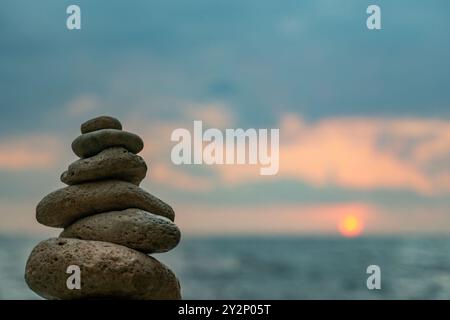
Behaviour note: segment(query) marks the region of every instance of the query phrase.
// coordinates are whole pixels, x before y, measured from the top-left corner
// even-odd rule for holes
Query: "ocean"
[[[364,237],[351,239],[324,237],[199,237],[193,238],[185,237],[177,248],[168,253],[154,255],[158,259],[168,265],[176,274],[180,280],[183,298],[188,299],[450,299],[450,238],[440,237],[373,237]],[[41,299],[28,288],[23,279],[24,268],[27,257],[35,245],[45,238],[15,237],[0,235],[0,299]],[[369,265],[378,265],[381,269],[381,290],[368,290],[366,284],[367,276],[366,270]]]

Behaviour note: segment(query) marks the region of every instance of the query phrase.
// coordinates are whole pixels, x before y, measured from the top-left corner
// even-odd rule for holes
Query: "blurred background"
[[[76,158],[69,145],[80,134],[79,125],[89,118],[104,114],[118,117],[126,130],[142,136],[146,146],[141,154],[150,168],[142,186],[174,207],[183,238],[176,250],[156,256],[173,269],[181,281],[183,298],[230,299],[347,299],[450,298],[450,81],[449,2],[444,0],[427,1],[245,0],[138,0],[80,1],[42,0],[1,0],[0,11],[0,299],[39,299],[23,282],[25,260],[37,242],[59,234],[60,230],[40,226],[35,219],[35,206],[48,193],[63,186],[58,177]],[[259,166],[220,165],[210,166],[174,166],[170,159],[172,131],[178,127],[192,130],[193,120],[202,120],[208,128],[280,128],[280,170],[276,176],[259,176]],[[383,30],[369,31],[366,27],[366,9],[371,3],[381,6]],[[372,264],[381,266],[383,290],[369,291],[366,287],[366,267]],[[81,7],[82,30],[66,30],[66,8],[73,3]]]

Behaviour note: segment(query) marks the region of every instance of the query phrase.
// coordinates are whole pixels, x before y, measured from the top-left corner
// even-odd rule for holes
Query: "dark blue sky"
[[[205,204],[214,207],[265,205],[334,205],[339,212],[339,203],[357,203],[377,213],[379,229],[391,230],[386,226],[397,223],[395,230],[404,230],[402,217],[411,213],[411,207],[418,211],[417,220],[412,219],[407,230],[420,229],[429,214],[434,215],[433,230],[449,222],[450,160],[450,82],[449,1],[365,0],[98,0],[73,1],[51,0],[2,0],[0,6],[0,210],[8,213],[13,224],[19,226],[23,220],[33,225],[32,210],[40,197],[60,186],[59,175],[74,158],[69,144],[79,133],[79,124],[97,114],[113,115],[123,120],[124,126],[145,133],[144,159],[151,161],[148,188],[184,209],[186,204]],[[186,116],[211,110],[204,106],[219,106],[219,115],[236,117],[231,125],[246,128],[283,128],[280,174],[273,180],[242,180],[237,185],[227,184],[227,178],[239,173],[225,173],[219,168],[174,167],[166,153],[153,153],[154,141],[164,144],[166,152],[171,148],[167,127],[190,123]],[[382,11],[382,31],[369,31],[366,27],[366,9],[369,4],[378,4]],[[82,31],[66,30],[66,7],[72,4],[81,5]],[[196,189],[197,178],[212,187],[206,191]],[[295,149],[286,138],[293,127]],[[307,159],[296,167],[297,153]],[[292,127],[280,120],[290,118]],[[33,159],[16,165],[16,159],[26,160]],[[180,188],[179,181],[186,184],[189,188]],[[152,132],[152,124],[161,132]],[[355,125],[355,133],[346,129]],[[140,120],[134,127],[131,119]]]
[[[286,111],[295,112],[310,120],[336,115],[405,116],[450,117],[449,20],[447,16],[450,6],[448,1],[290,1],[232,1],[228,0],[148,1],[47,1],[6,0],[1,3],[0,20],[0,105],[1,111],[0,132],[5,135],[20,130],[59,129],[59,112],[68,101],[81,94],[91,94],[101,98],[107,110],[119,115],[125,107],[164,117],[177,112],[177,101],[224,101],[237,110],[244,125],[270,125],[278,113]],[[365,28],[366,8],[369,3],[378,3],[382,7],[383,31],[370,32]],[[65,30],[66,8],[68,4],[80,4],[82,11],[82,31]]]

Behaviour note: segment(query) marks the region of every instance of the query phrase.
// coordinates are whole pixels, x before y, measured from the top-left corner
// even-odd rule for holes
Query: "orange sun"
[[[363,224],[361,219],[357,216],[352,214],[348,214],[348,215],[343,216],[339,222],[339,223],[338,227],[341,234],[346,237],[356,237],[360,235],[362,233],[363,229]]]

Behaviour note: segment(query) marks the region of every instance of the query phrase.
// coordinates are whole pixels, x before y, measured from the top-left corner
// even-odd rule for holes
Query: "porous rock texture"
[[[33,249],[26,266],[26,280],[31,289],[44,298],[51,299],[121,298],[126,299],[179,299],[181,294],[178,281],[174,274],[164,265],[152,257],[126,247],[105,242],[58,238],[51,238],[40,243]],[[81,269],[81,290],[68,290],[66,267],[74,264]]]
[[[68,185],[80,184],[86,182],[108,179],[116,179],[130,182],[138,186],[143,179],[144,179],[147,171],[147,165],[141,157],[130,152],[124,148],[119,147],[117,148],[108,148],[93,156],[85,159],[80,159],[72,163],[68,168],[61,176],[61,181]]]
[[[109,212],[93,215],[79,220],[67,227],[60,235],[60,237],[109,242],[125,246],[146,253],[157,253],[169,251],[175,247],[180,241],[180,232],[177,226],[167,218],[138,209],[132,208],[127,210]]]
[[[109,147],[122,147],[137,155],[143,148],[143,142],[140,137],[132,133],[114,129],[103,129],[83,134],[76,138],[72,143],[72,151],[78,156],[82,158],[90,157]]]
[[[81,158],[70,165],[61,176],[61,181],[69,185],[49,194],[40,201],[36,209],[36,218],[38,222],[47,226],[64,228],[59,237],[46,240],[37,245],[31,253],[26,264],[25,279],[29,287],[42,297],[49,299],[181,299],[180,285],[176,277],[170,269],[148,254],[165,252],[174,248],[180,242],[180,231],[174,223],[175,215],[171,206],[139,187],[147,172],[147,166],[142,158],[136,154],[143,149],[143,141],[137,135],[123,131],[119,120],[105,115],[90,120],[81,125],[82,135],[75,139],[72,145],[73,151]],[[76,275],[69,274],[74,266],[79,270],[79,288],[68,285],[68,278]]]
[[[117,180],[104,180],[65,187],[51,193],[42,199],[37,206],[36,213],[37,221],[44,225],[52,227],[65,227],[76,220],[96,213],[100,213],[110,211],[123,210],[129,208],[137,208],[166,217],[173,221],[174,219],[174,212],[172,208],[161,200],[142,189],[131,183]]]
[[[87,121],[81,125],[81,133],[83,134],[104,129],[113,129],[122,130],[122,125],[119,120],[116,119],[112,117],[106,116],[101,116],[97,117]]]

